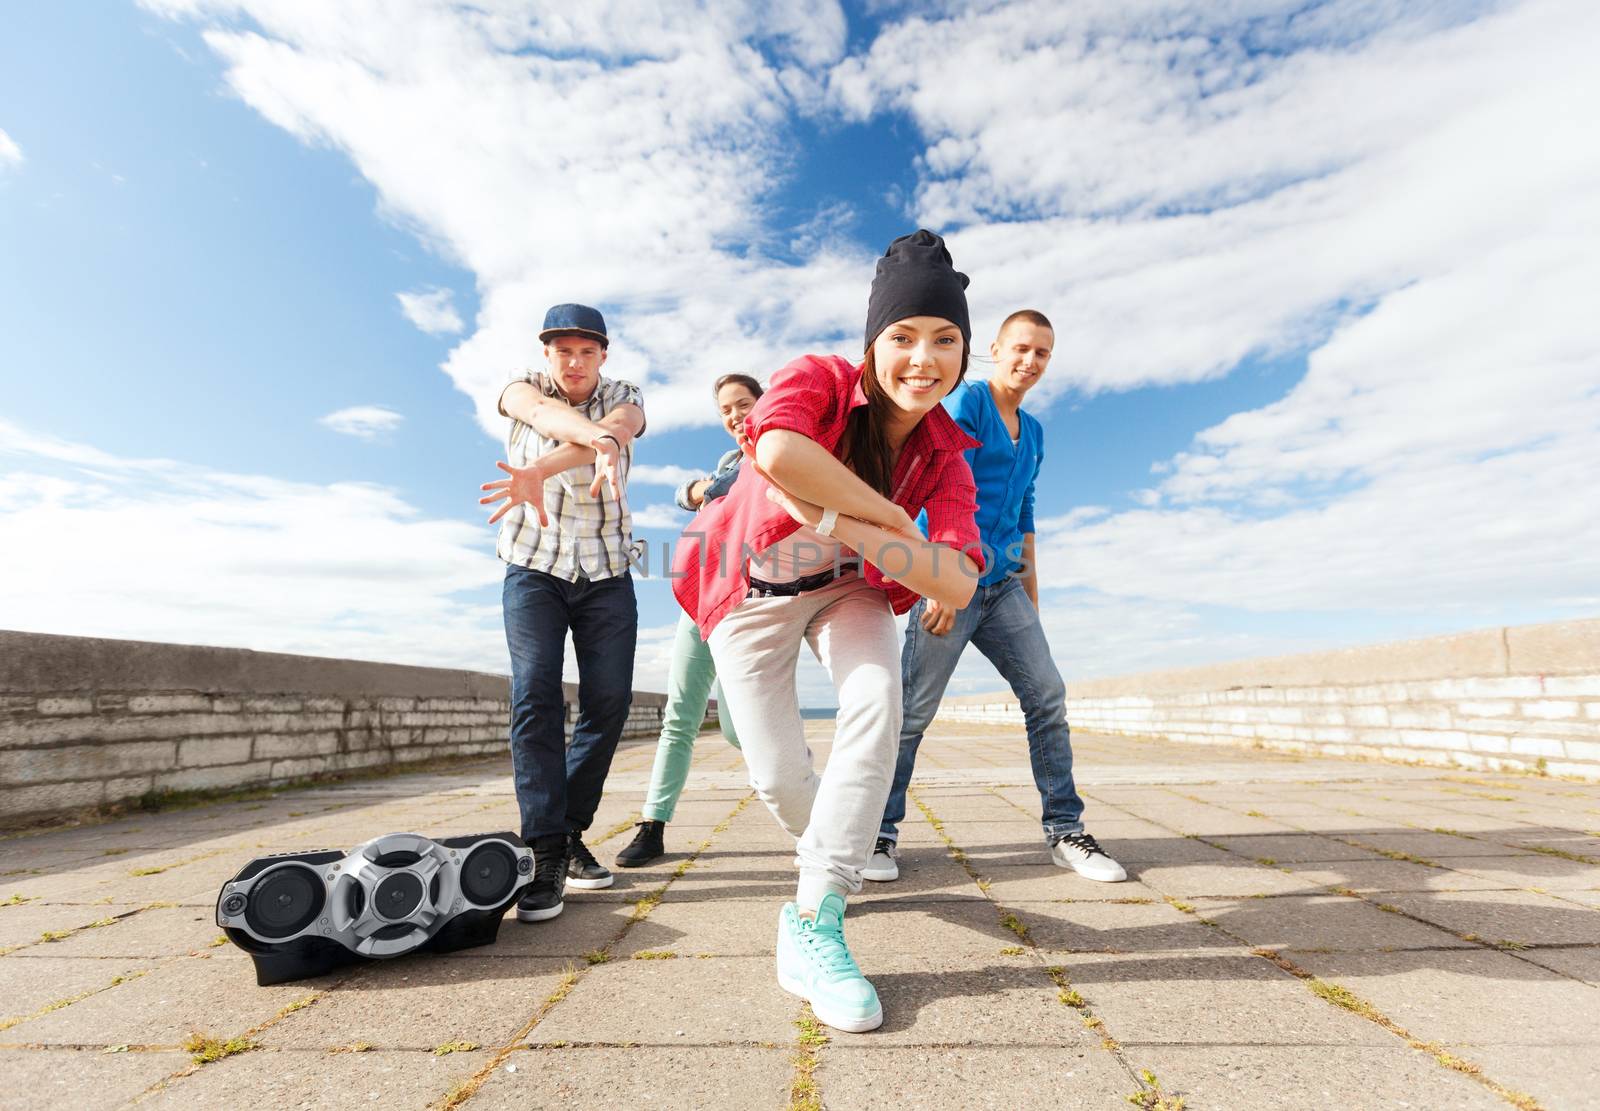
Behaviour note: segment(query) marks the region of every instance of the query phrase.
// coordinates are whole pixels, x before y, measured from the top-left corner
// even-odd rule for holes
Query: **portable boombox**
[[[229,939],[253,957],[258,985],[264,986],[319,975],[360,959],[384,959],[423,949],[444,952],[493,943],[504,913],[533,878],[533,851],[512,833],[477,834],[436,840],[414,833],[392,833],[374,838],[347,852],[328,850],[276,854],[253,859],[221,888],[215,918]]]

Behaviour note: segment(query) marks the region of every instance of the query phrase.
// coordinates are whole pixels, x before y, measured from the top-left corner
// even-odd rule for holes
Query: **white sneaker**
[[[895,856],[896,842],[887,838],[879,837],[876,842],[873,854],[868,863],[862,870],[861,875],[864,880],[876,882],[890,882],[899,878],[899,871]]]
[[[1051,854],[1054,863],[1059,866],[1069,868],[1088,879],[1104,882],[1119,882],[1128,879],[1125,869],[1102,849],[1093,836],[1085,832],[1062,835],[1051,846]]]

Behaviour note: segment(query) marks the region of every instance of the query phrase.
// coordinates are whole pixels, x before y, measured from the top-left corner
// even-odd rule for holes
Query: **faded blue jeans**
[[[979,585],[967,607],[957,613],[951,630],[943,636],[930,635],[920,624],[926,603],[920,599],[910,612],[901,656],[903,713],[896,769],[879,836],[893,840],[905,815],[907,791],[912,778],[917,751],[967,643],[975,645],[1009,683],[1024,712],[1031,766],[1042,803],[1042,824],[1047,840],[1082,830],[1083,803],[1074,786],[1070,733],[1065,711],[1066,686],[1052,659],[1038,614],[1016,578],[1008,578],[989,586]]]

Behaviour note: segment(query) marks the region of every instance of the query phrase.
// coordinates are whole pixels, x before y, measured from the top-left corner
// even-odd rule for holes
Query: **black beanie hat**
[[[925,229],[919,229],[915,233],[895,239],[878,261],[868,303],[864,350],[869,349],[882,330],[897,320],[915,316],[931,316],[946,319],[959,326],[964,339],[970,347],[971,331],[965,290],[969,283],[968,275],[955,271],[950,253],[941,237]]]

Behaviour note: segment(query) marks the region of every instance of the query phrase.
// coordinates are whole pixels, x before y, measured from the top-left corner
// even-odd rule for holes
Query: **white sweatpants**
[[[722,619],[708,640],[736,732],[741,739],[753,787],[783,827],[796,838],[800,880],[797,902],[802,909],[814,909],[829,890],[850,894],[861,889],[860,872],[871,855],[894,772],[902,714],[898,635],[886,595],[854,574],[821,589],[790,597],[745,599]],[[839,703],[833,748],[822,777],[814,769],[799,710],[795,673],[802,639],[831,676]]]

